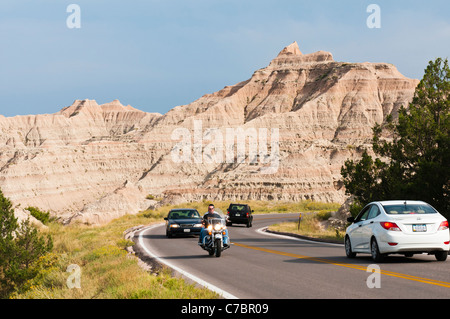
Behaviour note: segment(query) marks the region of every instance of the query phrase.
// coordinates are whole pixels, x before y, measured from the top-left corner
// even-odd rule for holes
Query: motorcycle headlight
[[[223,227],[219,224],[216,224],[214,227],[215,230],[217,231],[221,229]]]
[[[211,231],[212,229],[212,225],[208,225],[207,229],[209,230],[207,231]]]

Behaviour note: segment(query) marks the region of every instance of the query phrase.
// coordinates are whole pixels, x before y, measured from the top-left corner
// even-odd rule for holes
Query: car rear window
[[[383,205],[384,208],[387,214],[395,215],[396,214],[431,214],[438,213],[432,207],[428,205],[418,204],[400,204],[398,205]]]
[[[198,212],[194,210],[179,210],[175,211],[171,211],[169,214],[169,218],[172,219],[177,219],[196,218],[201,218]]]

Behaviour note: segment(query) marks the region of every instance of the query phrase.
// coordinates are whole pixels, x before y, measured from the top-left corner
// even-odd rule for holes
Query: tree
[[[418,85],[415,91],[414,97],[408,108],[400,107],[398,120],[395,124],[390,116],[383,125],[375,124],[372,144],[374,153],[378,156],[374,161],[366,151],[359,162],[346,161],[341,171],[347,193],[354,195],[359,205],[375,200],[398,199],[416,199],[423,200],[429,203],[449,218],[450,202],[450,77],[450,71],[447,59],[438,58],[434,61],[430,61],[423,78]],[[383,137],[384,133],[392,137],[389,139]]]
[[[28,280],[32,279],[37,274],[37,270],[33,265],[38,259],[52,250],[53,246],[52,238],[49,236],[45,237],[40,235],[37,229],[32,226],[29,220],[23,221],[19,224],[14,214],[10,200],[4,196],[0,189],[0,297],[4,298],[16,289],[19,289]]]

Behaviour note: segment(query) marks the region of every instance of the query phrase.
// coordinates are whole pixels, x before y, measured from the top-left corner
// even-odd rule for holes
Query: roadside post
[[[298,225],[298,230],[300,230],[300,226],[302,218],[302,213],[299,214]]]

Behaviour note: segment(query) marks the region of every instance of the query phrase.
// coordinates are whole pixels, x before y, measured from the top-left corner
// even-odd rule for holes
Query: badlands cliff
[[[373,124],[383,122],[388,115],[397,116],[398,108],[411,102],[418,80],[405,78],[393,65],[384,63],[347,63],[334,61],[331,53],[321,51],[304,55],[295,42],[285,48],[265,67],[254,72],[251,78],[211,94],[207,94],[190,104],[175,107],[164,115],[143,112],[130,106],[124,106],[117,100],[100,106],[93,100],[77,100],[71,105],[54,114],[7,117],[0,116],[0,189],[17,205],[39,207],[71,221],[102,223],[126,213],[137,213],[156,202],[145,198],[150,194],[167,202],[180,202],[205,199],[212,200],[245,200],[249,199],[292,200],[310,199],[324,201],[344,202],[345,196],[340,177],[340,169],[346,159],[359,157],[364,147],[370,147]],[[244,145],[246,151],[239,157],[239,145]]]

